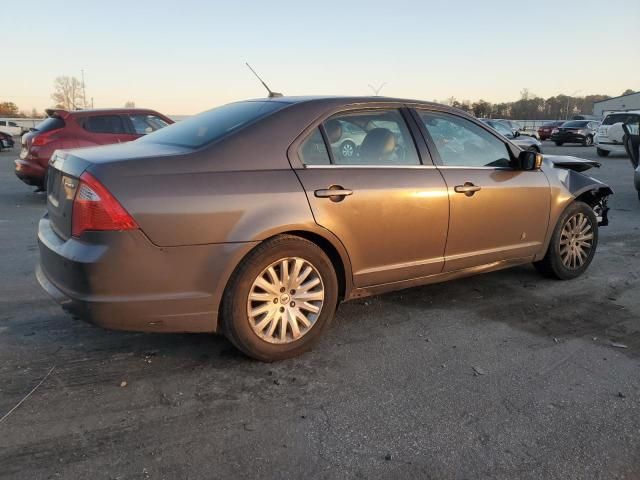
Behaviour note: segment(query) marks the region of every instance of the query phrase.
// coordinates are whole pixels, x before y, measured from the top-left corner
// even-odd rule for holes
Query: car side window
[[[155,115],[147,114],[136,114],[132,115],[128,115],[132,123],[135,133],[142,135],[150,133],[168,125],[165,121]]]
[[[511,158],[507,145],[502,141],[481,127],[470,121],[461,117],[438,112],[417,111],[426,129],[436,146],[443,166],[474,167],[509,167]]]
[[[330,145],[333,161],[337,165],[419,165],[420,162],[412,136],[399,110],[377,110],[343,113],[335,115],[326,120],[323,124],[327,140]]]
[[[123,120],[120,115],[98,115],[86,118],[82,125],[84,129],[93,133],[114,134],[119,134],[126,133]]]
[[[304,165],[328,165],[331,163],[328,151],[320,130],[319,128],[315,128],[312,134],[307,137],[301,145],[299,149],[299,155]]]

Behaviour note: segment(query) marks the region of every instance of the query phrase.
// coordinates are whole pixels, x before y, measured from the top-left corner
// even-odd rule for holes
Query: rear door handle
[[[481,186],[477,186],[470,182],[465,182],[464,185],[458,185],[454,187],[454,191],[457,193],[463,193],[467,196],[473,196],[475,192],[481,190]]]
[[[319,198],[328,198],[332,201],[337,202],[342,201],[345,197],[353,194],[353,191],[349,189],[345,189],[341,186],[333,185],[328,188],[316,190],[314,191],[314,195]]]

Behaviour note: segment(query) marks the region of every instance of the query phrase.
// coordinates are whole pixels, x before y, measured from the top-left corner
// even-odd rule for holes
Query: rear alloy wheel
[[[314,243],[298,237],[283,235],[266,241],[248,254],[234,273],[223,298],[222,319],[224,332],[236,347],[249,356],[262,361],[274,361],[296,356],[311,348],[319,339],[322,333],[329,325],[335,312],[338,288],[335,271],[327,255]]]
[[[592,260],[596,250],[598,238],[598,224],[595,214],[590,206],[582,202],[576,201],[569,206],[561,216],[557,223],[545,256],[540,262],[534,262],[534,265],[542,274],[564,280],[575,278],[582,274],[588,267]]]
[[[600,149],[602,148],[597,148],[596,151],[597,155],[601,157],[606,157],[608,156],[610,152],[608,150]]]

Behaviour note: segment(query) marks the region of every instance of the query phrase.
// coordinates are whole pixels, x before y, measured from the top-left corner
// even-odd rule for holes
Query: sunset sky
[[[292,95],[320,94],[371,95],[370,84],[377,86],[386,81],[382,95],[432,100],[454,96],[461,100],[515,101],[523,87],[542,97],[563,93],[620,95],[627,88],[640,90],[640,0],[580,1],[414,1],[319,1],[226,2],[167,1],[72,1],[58,2],[30,0],[0,26],[7,55],[0,70],[0,101],[13,101],[23,110],[48,108],[55,76],[85,74],[87,97],[94,97],[95,107],[118,107],[129,101],[170,114],[192,114],[229,101],[263,96],[265,92],[243,63],[248,60],[274,90]]]

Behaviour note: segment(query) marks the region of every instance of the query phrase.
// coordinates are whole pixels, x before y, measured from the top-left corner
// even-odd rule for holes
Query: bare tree
[[[125,108],[135,108],[135,106],[136,106],[134,101],[128,100],[124,105]]]
[[[74,110],[86,107],[83,100],[83,93],[82,82],[75,77],[62,76],[55,78],[54,85],[54,92],[51,96],[55,103],[57,108],[63,108],[69,110]]]

